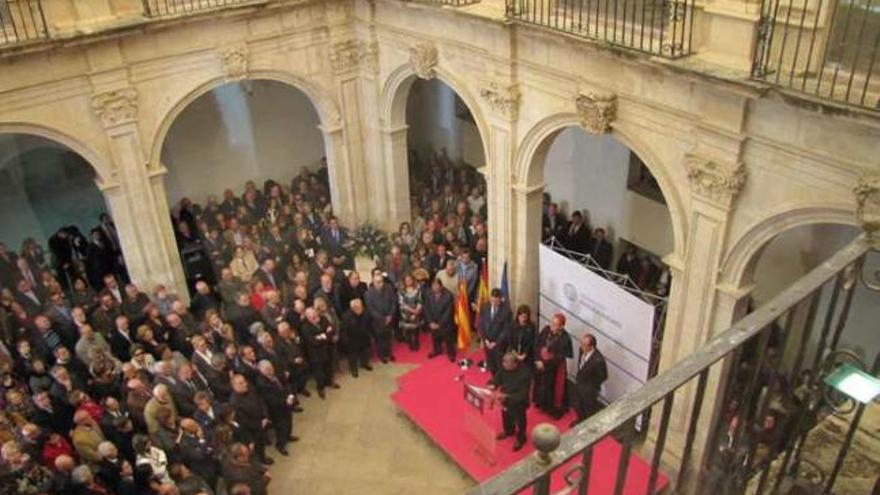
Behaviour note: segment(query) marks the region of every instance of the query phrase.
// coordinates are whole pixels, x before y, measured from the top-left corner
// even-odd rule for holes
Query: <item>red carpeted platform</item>
[[[533,452],[530,443],[517,453],[512,451],[514,438],[497,441],[494,466],[489,464],[476,448],[475,432],[501,431],[501,416],[499,408],[487,409],[481,418],[475,408],[464,402],[462,381],[483,387],[490,376],[473,366],[465,372],[442,356],[427,360],[430,343],[424,339],[420,351],[413,352],[399,344],[395,345],[395,356],[399,362],[415,364],[419,366],[398,378],[399,389],[391,398],[411,420],[416,424],[452,459],[477,482],[487,480]],[[592,463],[592,472],[589,494],[602,495],[613,493],[616,471],[621,450],[621,445],[609,436],[595,447]],[[645,495],[651,465],[634,454],[630,461],[624,494]],[[565,431],[573,417],[571,413],[557,421],[530,407],[528,414],[528,429],[541,422],[553,422],[561,431]],[[563,487],[562,473],[569,469],[566,467],[557,471],[552,483],[553,490]],[[661,473],[657,485],[657,494],[668,485],[668,478]],[[478,350],[471,355],[476,363],[483,357]]]

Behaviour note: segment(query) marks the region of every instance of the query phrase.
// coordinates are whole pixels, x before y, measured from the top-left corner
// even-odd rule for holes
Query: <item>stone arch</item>
[[[812,224],[834,224],[858,226],[852,205],[840,203],[795,206],[785,206],[750,226],[734,243],[721,264],[720,274],[722,282],[736,288],[740,288],[751,284],[754,277],[754,271],[761,254],[774,238],[791,229]]]
[[[63,132],[42,125],[18,123],[0,123],[0,134],[20,134],[36,136],[61,144],[81,156],[95,171],[95,180],[100,190],[115,185],[113,168],[108,160],[91,147],[80,140]]]
[[[337,103],[325,90],[315,83],[295,74],[286,71],[272,70],[257,70],[248,72],[248,76],[245,80],[251,81],[264,80],[280,82],[304,93],[308,98],[317,112],[322,128],[325,132],[340,127],[340,111]],[[149,149],[150,153],[148,163],[148,168],[160,168],[162,148],[168,133],[172,125],[177,118],[192,102],[216,88],[232,82],[225,77],[213,77],[190,90],[172,106],[170,110],[158,119],[159,125],[151,137]],[[325,140],[325,148],[329,148],[330,144]],[[333,154],[327,153],[328,159]]]
[[[406,127],[406,109],[409,90],[418,77],[411,65],[407,63],[392,71],[383,85],[380,102],[380,117],[383,127],[394,130]],[[437,78],[452,89],[462,100],[468,108],[474,118],[483,146],[485,163],[489,164],[489,134],[487,124],[477,100],[460,80],[451,71],[439,65],[434,70]]]
[[[619,140],[642,159],[657,180],[666,201],[673,227],[673,252],[667,261],[683,260],[685,248],[686,218],[681,196],[671,176],[669,169],[639,135],[637,131],[620,121],[612,122],[611,135]],[[581,127],[580,119],[575,112],[551,115],[540,121],[528,131],[518,149],[514,164],[514,181],[517,186],[527,189],[543,185],[543,163],[547,153],[556,136],[563,130],[570,127]]]

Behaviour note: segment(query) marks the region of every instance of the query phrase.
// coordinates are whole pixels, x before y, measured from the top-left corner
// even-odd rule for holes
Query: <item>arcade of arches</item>
[[[859,219],[877,215],[880,128],[874,116],[824,113],[742,86],[684,74],[640,59],[625,59],[596,47],[562,42],[528,30],[513,31],[498,16],[357,0],[320,2],[277,2],[277,7],[201,17],[134,34],[126,31],[45,52],[44,57],[10,56],[0,63],[0,242],[16,253],[27,238],[43,248],[46,268],[57,268],[49,244],[60,228],[76,227],[88,245],[90,233],[105,243],[110,261],[87,274],[88,247],[81,252],[82,276],[97,286],[106,267],[148,292],[160,284],[187,302],[198,280],[217,281],[234,256],[214,257],[209,247],[194,254],[192,241],[216,234],[237,245],[250,235],[271,251],[272,226],[315,227],[294,240],[298,253],[284,251],[285,264],[314,255],[323,224],[332,216],[351,231],[366,223],[383,229],[427,270],[437,270],[409,236],[436,227],[435,236],[456,250],[470,249],[495,287],[507,266],[512,303],[538,306],[539,247],[560,221],[563,233],[577,210],[594,237],[598,227],[611,247],[608,268],[616,270],[627,251],[646,263],[627,274],[642,288],[668,300],[658,369],[667,369],[862,233]],[[878,305],[858,296],[853,304],[858,315],[843,341],[869,360],[878,352],[878,338],[870,331]],[[669,444],[683,440],[684,423],[673,421]],[[676,414],[690,409],[687,399],[675,403]],[[113,226],[98,225],[102,213],[111,215]],[[709,393],[714,397],[721,385],[713,378]],[[446,486],[461,490],[459,479]]]

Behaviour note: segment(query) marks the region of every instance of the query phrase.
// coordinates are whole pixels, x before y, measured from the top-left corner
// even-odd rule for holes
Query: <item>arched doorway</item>
[[[103,196],[96,183],[98,178],[94,167],[79,154],[60,142],[33,134],[17,133],[2,133],[0,137],[0,241],[11,256],[25,259],[32,274],[43,272],[52,273],[64,289],[69,289],[74,279],[81,278],[98,290],[102,287],[102,277],[111,272],[122,278],[126,277],[119,240],[114,230],[92,230],[99,226],[102,217],[107,218],[107,208]],[[18,279],[27,278],[32,285],[41,282],[21,273],[28,269],[19,261],[11,266],[4,264],[1,285],[12,290]],[[89,242],[90,237],[99,238],[94,244]]]
[[[329,183],[329,174],[319,116],[312,102],[304,92],[288,84],[272,80],[245,80],[216,87],[196,98],[179,113],[171,124],[162,144],[161,162],[167,167],[166,188],[188,285],[192,287],[197,280],[216,281],[221,267],[229,263],[232,250],[243,242],[243,236],[257,242],[272,224],[287,229],[300,209],[329,215],[333,207]],[[209,237],[212,229],[232,241],[219,252],[205,248],[203,241]],[[234,224],[235,235],[228,235],[230,224]]]
[[[554,314],[561,312],[567,317],[566,326],[575,338],[588,332],[595,335],[611,369],[603,398],[610,402],[641,386],[656,373],[665,321],[666,299],[673,279],[665,260],[676,249],[673,220],[664,191],[642,157],[614,134],[595,135],[586,133],[581,126],[567,125],[549,134],[540,144],[531,164],[533,180],[537,174],[544,185],[540,199],[529,203],[529,218],[540,217],[540,229],[523,242],[535,244],[541,243],[537,303],[542,325]]]
[[[460,96],[449,85],[438,79],[415,81],[410,87],[406,107],[408,166],[411,216],[418,235],[431,224],[438,226],[451,248],[454,243],[475,250],[483,250],[480,256],[485,258],[485,240],[477,247],[478,237],[485,237],[486,206],[486,180],[478,170],[485,165],[485,155],[482,141],[472,113]]]

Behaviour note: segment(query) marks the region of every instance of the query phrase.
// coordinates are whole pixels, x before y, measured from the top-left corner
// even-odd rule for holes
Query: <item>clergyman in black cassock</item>
[[[565,316],[557,312],[551,319],[550,323],[541,330],[536,343],[536,373],[534,393],[536,406],[540,409],[557,418],[561,417],[567,408],[567,398],[566,359],[573,357],[572,343],[570,336],[564,327],[565,323]]]

